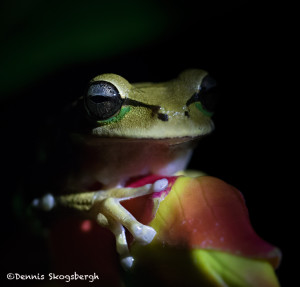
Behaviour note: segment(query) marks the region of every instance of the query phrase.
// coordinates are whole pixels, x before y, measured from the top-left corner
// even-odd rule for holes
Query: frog
[[[113,73],[107,73],[94,77],[89,83],[85,94],[71,104],[71,109],[79,111],[80,116],[76,115],[76,119],[72,122],[81,122],[70,134],[72,141],[81,147],[80,152],[80,167],[70,173],[67,178],[60,194],[48,193],[43,196],[33,200],[32,205],[48,212],[56,207],[70,208],[97,222],[101,226],[107,228],[114,234],[116,241],[116,250],[120,257],[121,265],[126,269],[130,269],[134,260],[130,253],[126,236],[126,229],[130,232],[134,239],[141,244],[149,244],[157,233],[152,227],[142,224],[126,209],[121,205],[122,201],[162,191],[169,185],[168,176],[187,174],[186,168],[191,158],[193,152],[200,138],[210,133],[215,128],[212,119],[214,108],[214,93],[216,86],[216,81],[206,71],[198,69],[189,69],[180,73],[177,78],[168,81],[156,83],[151,82],[131,83],[121,76]],[[151,174],[164,176],[151,184],[138,187],[126,187],[126,183],[132,179],[149,175]],[[192,176],[199,176],[201,172],[194,172]]]

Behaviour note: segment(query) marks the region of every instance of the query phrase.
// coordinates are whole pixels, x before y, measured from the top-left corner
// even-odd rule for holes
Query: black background
[[[288,160],[289,144],[287,127],[289,120],[288,109],[283,103],[286,97],[283,93],[286,55],[285,34],[286,25],[282,17],[283,13],[280,6],[245,1],[217,2],[200,3],[187,1],[183,6],[181,2],[174,2],[172,11],[175,15],[166,33],[154,42],[141,48],[104,60],[72,65],[58,70],[23,90],[20,95],[14,95],[13,100],[5,102],[1,108],[1,124],[3,129],[1,162],[4,170],[3,184],[2,221],[4,233],[2,247],[4,247],[7,273],[38,268],[34,263],[29,263],[39,252],[43,252],[43,247],[36,246],[35,252],[26,252],[37,243],[18,224],[11,207],[12,198],[19,188],[19,181],[30,168],[37,144],[37,133],[48,113],[56,112],[56,106],[62,95],[82,95],[87,83],[93,76],[106,72],[113,72],[123,76],[131,82],[142,81],[163,81],[176,77],[181,70],[188,68],[201,68],[207,70],[219,82],[220,92],[220,99],[214,118],[216,129],[212,134],[201,141],[191,162],[191,167],[200,169],[237,187],[244,194],[254,228],[262,238],[281,248],[283,255],[283,261],[277,272],[282,286],[288,286],[289,253],[290,248],[285,201],[290,190],[288,186],[290,165]],[[39,98],[42,90],[44,99],[48,99],[47,103]],[[18,269],[11,271],[12,266]]]

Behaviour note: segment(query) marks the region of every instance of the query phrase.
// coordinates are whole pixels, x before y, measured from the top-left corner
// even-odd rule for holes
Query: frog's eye
[[[89,87],[88,91],[85,97],[85,107],[90,117],[96,120],[105,120],[110,118],[120,111],[123,103],[123,99],[122,99],[118,90],[114,85],[109,82],[105,81],[97,81],[91,83]]]
[[[195,103],[197,108],[207,115],[210,116],[213,114],[217,100],[217,96],[218,94],[216,88],[217,88],[217,84],[215,80],[215,79],[208,75],[203,78],[203,79],[199,87],[199,89],[187,102],[187,106],[193,103]]]
[[[199,99],[202,105],[207,111],[212,112],[214,111],[216,103],[216,99],[217,95],[216,90],[217,84],[215,79],[208,75],[202,80],[201,87],[201,88],[199,92]]]

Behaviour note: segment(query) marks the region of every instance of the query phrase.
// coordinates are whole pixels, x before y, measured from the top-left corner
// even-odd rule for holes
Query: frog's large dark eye
[[[207,75],[202,81],[199,92],[198,93],[198,98],[203,108],[210,112],[214,112],[216,103],[217,103],[217,89],[216,91],[217,84],[215,79],[208,75]]]
[[[205,112],[209,115],[210,115],[214,112],[218,94],[216,88],[217,88],[217,84],[215,80],[215,79],[208,75],[203,78],[203,79],[200,86],[198,91],[187,101],[187,106],[193,103],[200,103],[198,107],[204,112]]]
[[[85,97],[85,107],[90,117],[96,120],[105,120],[110,118],[120,111],[121,107],[122,107],[123,101],[117,88],[112,84],[106,81],[98,81],[96,82],[92,82],[89,87],[88,91]]]

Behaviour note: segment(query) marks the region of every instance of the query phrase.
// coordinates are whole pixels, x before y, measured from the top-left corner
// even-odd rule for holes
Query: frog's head
[[[124,78],[115,74],[103,74],[98,76],[91,80],[87,93],[84,98],[84,105],[89,119],[93,122],[94,126],[91,133],[96,136],[142,139],[164,139],[169,138],[196,137],[204,135],[212,131],[213,127],[213,123],[211,119],[212,113],[212,92],[216,82],[204,70],[186,70],[179,75],[177,79],[162,83],[145,83],[131,84]]]

